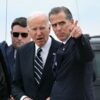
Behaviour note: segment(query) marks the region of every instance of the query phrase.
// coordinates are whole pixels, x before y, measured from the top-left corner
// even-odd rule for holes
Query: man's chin
[[[41,47],[45,44],[44,42],[41,42],[37,43],[38,46]]]
[[[58,40],[65,41],[65,38],[61,37],[57,39],[60,39]]]
[[[22,46],[23,45],[25,44],[19,44],[15,46],[17,47],[15,48],[18,48]]]

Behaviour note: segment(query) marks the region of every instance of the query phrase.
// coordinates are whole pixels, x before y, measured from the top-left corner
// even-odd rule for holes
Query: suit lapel
[[[66,72],[67,72],[70,67],[70,66],[72,63],[70,62],[74,61],[75,55],[75,51],[76,51],[74,47],[75,45],[75,41],[74,43],[73,38],[70,38],[65,45],[65,49],[63,53],[61,54],[59,51],[57,55],[58,57],[57,56],[58,60],[57,62],[61,64],[58,64],[57,68],[57,72],[56,70],[57,74],[59,74],[60,77],[61,73]],[[60,56],[59,57],[59,55],[60,55]],[[65,70],[66,70],[66,71],[65,72]]]
[[[25,75],[26,73],[29,79],[29,81],[30,87],[32,92],[35,93],[35,90],[36,92],[38,87],[34,78],[34,64],[35,50],[35,45],[33,42],[32,44],[30,44],[29,48],[28,46],[26,52],[25,50],[24,59],[25,59],[24,64],[25,68],[24,69],[26,70],[25,73]]]
[[[24,57],[24,62],[23,62],[25,67],[24,67],[29,77],[33,80],[34,79],[33,76],[34,75],[33,72],[34,69],[32,68],[34,67],[33,64],[34,57],[35,53],[35,45],[32,43],[28,48],[27,46],[27,50],[25,50],[24,54],[25,52]]]

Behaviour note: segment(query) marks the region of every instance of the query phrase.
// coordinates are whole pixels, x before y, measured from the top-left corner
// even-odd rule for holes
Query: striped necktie
[[[42,49],[40,47],[37,51],[37,56],[35,57],[34,64],[34,77],[38,85],[39,84],[40,84],[41,79],[43,70],[43,62],[40,52],[41,54]]]

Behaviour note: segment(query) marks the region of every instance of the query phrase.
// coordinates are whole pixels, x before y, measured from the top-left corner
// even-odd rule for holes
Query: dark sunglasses
[[[12,32],[14,38],[15,37],[19,37],[20,34],[22,36],[20,37],[26,38],[28,35],[28,33],[21,32],[23,33],[19,32]]]

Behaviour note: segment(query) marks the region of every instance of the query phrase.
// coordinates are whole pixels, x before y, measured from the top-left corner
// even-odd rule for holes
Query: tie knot
[[[61,45],[62,50],[64,51],[65,49],[65,44],[63,42]]]
[[[37,50],[37,55],[40,56],[40,54],[42,51],[41,47],[40,49],[39,47]]]

